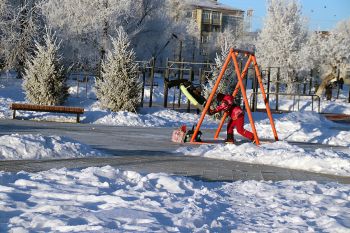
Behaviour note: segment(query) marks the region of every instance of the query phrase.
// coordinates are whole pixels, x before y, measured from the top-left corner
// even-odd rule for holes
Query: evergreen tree
[[[135,52],[130,47],[130,41],[126,33],[122,27],[118,27],[116,39],[112,39],[113,50],[108,52],[106,58],[102,63],[102,68],[101,79],[96,81],[96,94],[100,102],[101,107],[115,112],[118,111],[131,111],[136,112],[136,108],[139,102],[141,90],[141,86],[138,80],[138,66],[135,60]]]
[[[61,57],[58,53],[59,45],[54,38],[55,36],[48,29],[44,38],[44,45],[42,45],[36,41],[35,44],[36,49],[31,59],[26,61],[25,66],[23,87],[28,101],[35,104],[50,105],[55,105],[62,104],[68,95],[68,89],[66,85],[63,66],[60,65]]]

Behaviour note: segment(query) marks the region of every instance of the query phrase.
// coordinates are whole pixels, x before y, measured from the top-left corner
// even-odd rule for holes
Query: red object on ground
[[[183,125],[181,126],[177,129],[173,131],[172,136],[172,142],[179,143],[183,143],[185,140],[187,128],[186,125]]]
[[[183,143],[185,139],[186,133],[187,132],[183,132],[181,128],[174,130],[172,134],[172,142],[179,143]]]

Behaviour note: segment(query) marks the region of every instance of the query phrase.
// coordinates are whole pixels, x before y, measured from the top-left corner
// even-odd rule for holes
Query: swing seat
[[[203,106],[200,104],[198,102],[194,97],[182,83],[180,86],[181,93],[182,92],[190,102],[193,105],[200,110],[203,110]]]

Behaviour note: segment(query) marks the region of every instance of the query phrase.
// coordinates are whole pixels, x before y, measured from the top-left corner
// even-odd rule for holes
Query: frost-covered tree
[[[42,11],[48,25],[56,30],[63,41],[64,53],[66,58],[72,58],[66,62],[80,63],[90,67],[96,67],[100,62],[101,57],[105,51],[110,49],[112,45],[110,44],[109,36],[116,37],[115,33],[121,25],[130,37],[131,41],[134,46],[139,44],[132,41],[142,42],[143,44],[152,43],[156,41],[147,38],[153,38],[156,34],[160,40],[164,35],[161,30],[163,26],[158,29],[153,27],[155,18],[162,15],[164,4],[164,0],[81,0],[77,1],[65,0],[45,0],[41,7]],[[148,36],[153,32],[153,37]],[[160,16],[160,20],[164,19]]]
[[[4,38],[5,30],[7,22],[6,23],[8,9],[7,2],[7,0],[0,0],[0,69],[5,64],[3,64],[5,60],[5,42]]]
[[[188,1],[178,0],[167,0],[167,14],[171,21],[172,22],[170,30],[170,35],[174,34],[177,36],[177,40],[172,41],[173,50],[179,50],[180,43],[180,39],[182,43],[182,58],[185,58],[185,60],[194,60],[198,57],[199,53],[199,49],[200,33],[199,29],[195,20],[192,16],[189,10]]]
[[[28,58],[34,46],[34,40],[38,32],[38,16],[35,12],[35,4],[40,1],[28,0],[15,0],[7,2],[3,0],[2,1],[0,8],[0,54],[3,63],[7,69],[17,69],[19,76],[23,71],[24,61]]]
[[[337,72],[337,69],[343,70],[350,62],[350,19],[348,20],[339,22],[334,29],[330,31],[329,35],[319,36],[320,44],[319,56],[318,56],[323,67],[323,74],[334,72]]]
[[[294,89],[292,84],[295,80],[298,71],[305,68],[305,56],[303,47],[307,40],[307,25],[302,15],[300,6],[296,0],[269,0],[268,3],[267,15],[264,21],[264,25],[256,43],[256,54],[259,64],[264,67],[281,67],[281,81],[289,83],[287,92],[291,93]]]
[[[62,104],[68,95],[68,90],[64,73],[64,67],[60,64],[61,60],[61,56],[58,54],[59,46],[54,36],[48,29],[44,37],[44,41],[43,45],[38,42],[35,42],[35,48],[34,56],[31,56],[31,59],[27,60],[25,64],[23,87],[28,101],[35,104],[50,105],[57,105]]]
[[[132,48],[130,50],[130,41],[126,33],[121,26],[117,31],[117,37],[112,40],[113,49],[107,53],[106,59],[102,61],[102,68],[101,79],[96,80],[96,94],[100,102],[101,107],[115,112],[118,111],[130,111],[135,112],[140,99],[141,86],[138,80],[138,66],[135,60],[135,54]]]
[[[310,51],[310,60],[313,60],[314,70],[317,70],[319,75],[321,79],[320,81],[321,83],[316,93],[317,95],[321,96],[324,89],[329,84],[330,80],[340,77],[345,76],[347,66],[350,62],[350,20],[339,22],[334,29],[327,33],[321,32],[317,32],[312,34],[308,43]]]
[[[189,40],[187,36],[193,34],[194,26],[192,21],[188,23],[187,16],[178,21],[175,20],[177,14],[182,17],[186,11],[182,9],[183,1],[165,0],[81,0],[77,1],[65,0],[42,0],[45,1],[41,5],[42,12],[48,25],[56,30],[59,37],[62,41],[62,46],[68,63],[76,63],[94,68],[99,64],[103,53],[111,48],[109,36],[116,37],[116,29],[121,25],[128,34],[138,59],[149,59],[151,56],[164,58],[170,55],[170,51],[179,47],[179,41],[173,38],[173,33],[182,39],[184,45],[183,52],[188,51],[192,54],[192,50],[185,48],[187,40],[189,45],[193,46],[193,40]]]

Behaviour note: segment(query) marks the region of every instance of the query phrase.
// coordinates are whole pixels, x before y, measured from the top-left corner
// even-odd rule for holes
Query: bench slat
[[[80,114],[82,114],[84,113],[84,109],[83,108],[75,107],[57,106],[39,105],[31,104],[15,103],[11,103],[10,108],[11,109],[13,110],[13,119],[17,118],[16,117],[16,110],[32,111],[49,112],[62,113],[66,113],[77,114],[77,117],[76,120],[78,124],[80,121]]]
[[[10,107],[10,109],[15,110],[37,111],[48,112],[67,113],[83,114],[85,109],[77,107],[55,106],[42,105],[26,104],[16,103],[12,103]]]

